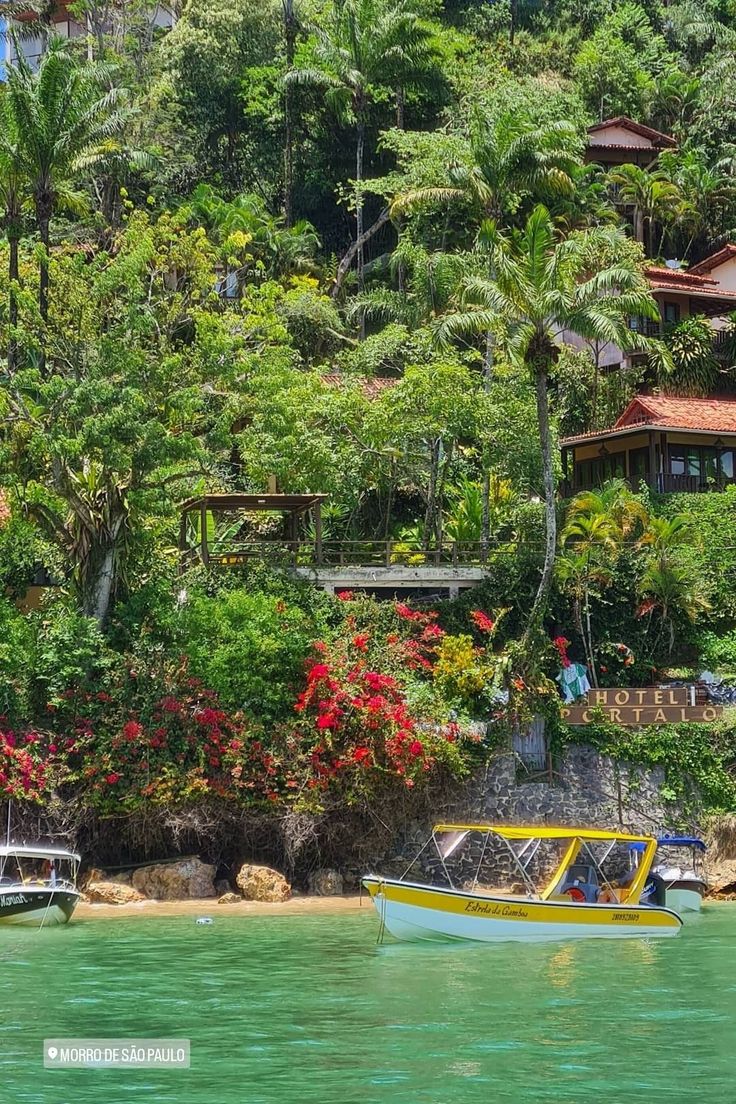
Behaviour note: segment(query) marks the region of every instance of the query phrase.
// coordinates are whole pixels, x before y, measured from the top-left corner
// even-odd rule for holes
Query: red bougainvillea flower
[[[124,725],[122,732],[125,739],[132,742],[139,738],[143,732],[143,728],[140,723],[131,720]]]
[[[495,627],[495,623],[484,611],[476,609],[471,611],[470,616],[476,627],[482,632],[491,633]]]
[[[415,757],[422,755],[424,750],[423,745],[420,741],[415,739],[409,746],[409,754]]]
[[[342,591],[336,592],[335,596],[338,600],[343,601],[350,601],[354,600],[354,592],[350,590],[344,590]]]
[[[361,651],[366,651],[368,643],[370,639],[370,633],[361,633],[354,636],[352,642],[355,648]]]
[[[114,785],[120,780],[121,776],[118,772],[111,772],[105,776],[105,782],[109,785]]]
[[[358,764],[363,763],[368,765],[372,758],[372,753],[369,747],[363,746],[359,746],[354,749],[352,757],[353,761]]]
[[[406,603],[396,602],[394,607],[398,616],[404,620],[411,622],[420,622],[426,619],[427,615],[419,611],[412,610]]]
[[[396,680],[390,676],[374,672],[366,672],[364,677],[367,685],[371,690],[378,691],[390,689],[395,689],[397,686]]]
[[[308,682],[312,683],[328,677],[330,670],[329,664],[314,664],[307,672],[307,676]]]
[[[570,641],[565,637],[560,635],[554,639],[553,644],[559,655],[564,668],[571,666],[571,662],[568,656],[567,651],[570,645]]]

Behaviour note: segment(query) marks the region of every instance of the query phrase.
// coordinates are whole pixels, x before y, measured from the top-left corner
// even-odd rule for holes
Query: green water
[[[542,945],[375,946],[377,923],[372,911],[325,917],[220,917],[211,927],[197,926],[193,918],[90,921],[40,933],[0,928],[0,1104],[300,1104],[514,1102],[673,1102],[734,1104],[736,1090],[736,906],[714,906],[687,925],[679,939],[591,941]],[[193,1051],[191,1071],[43,1071],[42,1039],[50,1036],[127,1037],[190,1037]]]

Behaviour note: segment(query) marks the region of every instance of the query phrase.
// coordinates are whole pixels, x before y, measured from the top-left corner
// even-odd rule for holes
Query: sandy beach
[[[80,903],[74,913],[74,920],[101,920],[115,918],[133,918],[137,919],[185,916],[200,917],[236,916],[327,915],[371,909],[370,897],[364,894],[362,900],[358,894],[349,896],[318,897],[314,896],[297,896],[286,902],[272,903],[245,901],[229,904],[218,904],[217,898],[174,901],[157,901],[153,900],[123,905],[113,905]]]

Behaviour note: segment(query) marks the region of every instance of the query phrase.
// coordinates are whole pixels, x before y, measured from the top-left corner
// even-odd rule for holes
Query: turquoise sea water
[[[647,1102],[732,1104],[736,1097],[736,906],[713,906],[686,926],[679,939],[592,941],[539,945],[375,945],[378,922],[369,906],[362,913],[312,917],[216,917],[213,926],[197,926],[193,918],[87,921],[40,932],[0,929],[0,1103],[11,1104],[324,1104],[547,1102]],[[54,1036],[191,1038],[191,1071],[43,1070],[42,1039]]]

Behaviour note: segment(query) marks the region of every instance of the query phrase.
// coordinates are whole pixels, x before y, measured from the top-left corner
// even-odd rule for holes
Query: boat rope
[[[377,938],[377,945],[382,944],[386,928],[385,916],[386,912],[386,897],[383,888],[384,883],[381,879],[376,894],[376,898],[380,900],[379,919],[379,930]]]
[[[53,899],[55,895],[53,888],[49,895],[45,911],[44,912],[39,929],[37,930],[41,931],[46,921],[49,909],[52,903]]]
[[[490,837],[490,833],[485,833],[484,840],[479,860],[471,888],[473,891],[477,886],[481,869],[485,854],[488,841]]]

